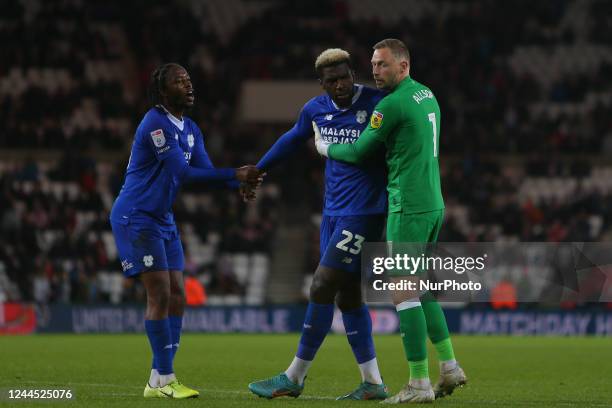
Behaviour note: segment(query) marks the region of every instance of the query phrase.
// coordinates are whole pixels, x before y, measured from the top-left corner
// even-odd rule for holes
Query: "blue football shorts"
[[[179,233],[175,226],[170,231],[154,223],[119,223],[110,221],[119,255],[124,276],[133,277],[143,272],[152,271],[182,271],[184,267],[184,254]]]
[[[323,216],[320,229],[320,265],[335,269],[339,269],[350,273],[360,275],[361,263],[361,253],[363,242],[380,242],[385,223],[385,216],[382,214],[349,216]]]

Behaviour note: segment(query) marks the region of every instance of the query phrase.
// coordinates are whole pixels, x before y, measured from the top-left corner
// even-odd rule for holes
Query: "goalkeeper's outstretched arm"
[[[315,135],[315,144],[318,152],[322,155],[328,158],[353,164],[361,163],[371,154],[378,151],[384,142],[380,141],[373,132],[364,131],[356,142],[352,144],[331,144],[323,140],[316,124],[312,122],[313,128]]]

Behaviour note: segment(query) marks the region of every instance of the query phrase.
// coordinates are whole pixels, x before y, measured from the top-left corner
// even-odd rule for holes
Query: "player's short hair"
[[[346,63],[351,70],[352,68],[352,63],[350,55],[347,51],[339,48],[331,48],[324,51],[316,58],[315,65],[315,70],[318,76],[321,77],[323,68],[334,66],[344,63]]]
[[[410,63],[410,56],[409,51],[405,43],[398,39],[389,38],[378,42],[373,47],[374,50],[385,48],[388,48],[397,60],[405,59]]]
[[[180,64],[174,63],[165,63],[155,69],[151,75],[150,82],[148,88],[148,97],[150,102],[152,106],[158,105],[162,103],[161,89],[165,86],[167,75],[172,68],[182,68]]]

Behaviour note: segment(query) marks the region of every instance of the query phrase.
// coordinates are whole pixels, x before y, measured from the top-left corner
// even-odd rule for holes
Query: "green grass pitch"
[[[23,407],[124,407],[198,406],[209,407],[341,407],[374,406],[375,402],[335,402],[334,398],[353,389],[361,379],[345,336],[329,335],[319,352],[307,379],[305,391],[300,398],[260,399],[251,394],[246,387],[249,382],[277,374],[285,369],[295,352],[299,335],[185,334],[174,365],[179,379],[201,391],[201,398],[187,401],[143,400],[142,392],[149,373],[150,353],[145,335],[37,335],[26,337],[0,337],[0,406]],[[457,355],[470,380],[468,386],[458,390],[452,396],[434,402],[436,406],[459,407],[612,407],[612,340],[604,338],[488,337],[454,336],[454,342]],[[392,392],[397,392],[407,378],[407,366],[398,336],[377,336],[375,340],[382,373]],[[75,400],[59,402],[7,401],[6,396],[9,388],[71,388],[75,393]],[[430,358],[432,381],[437,378],[437,364],[435,358]]]

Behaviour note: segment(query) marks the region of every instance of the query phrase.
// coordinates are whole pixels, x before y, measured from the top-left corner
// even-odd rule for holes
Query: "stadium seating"
[[[130,297],[124,292],[115,243],[107,219],[113,197],[107,187],[101,185],[94,191],[101,206],[99,210],[89,208],[83,202],[84,188],[80,183],[72,181],[51,181],[48,176],[54,171],[54,166],[39,166],[38,181],[21,181],[14,177],[21,171],[19,162],[4,162],[0,174],[1,184],[7,187],[1,201],[11,200],[16,213],[10,213],[3,207],[2,218],[3,238],[10,233],[18,237],[27,235],[26,230],[33,230],[34,236],[31,248],[25,248],[25,243],[20,240],[5,241],[0,256],[0,285],[3,289],[3,295],[12,300],[35,298],[39,292],[38,300],[58,301],[67,296],[73,300],[86,302],[105,301],[117,303]],[[202,208],[218,211],[214,194],[189,194],[179,197],[179,205],[187,210],[183,218],[185,222],[180,224],[183,242],[194,272],[200,275],[207,272],[203,270],[212,266],[213,276],[216,262],[225,253],[231,254],[230,273],[235,277],[237,285],[226,292],[220,287],[220,295],[234,295],[228,302],[235,303],[236,296],[242,303],[259,304],[265,302],[265,286],[270,267],[269,254],[225,246],[221,248],[221,236],[229,233],[225,230],[198,231],[189,220],[197,216],[203,216]],[[35,253],[35,261],[41,263],[49,262],[49,266],[40,277],[36,267],[22,269],[28,253]],[[73,284],[77,281],[88,286],[88,290],[63,292],[62,283]],[[7,259],[20,252],[24,258],[13,260],[23,266],[19,269],[9,263],[11,270],[7,275]],[[18,277],[23,283],[21,291],[12,283],[8,276]],[[234,207],[225,210],[239,212],[238,201],[234,199]],[[16,225],[8,222],[8,217],[17,216]],[[67,225],[61,224],[63,215],[69,216]],[[108,172],[108,166],[95,166],[103,172]],[[213,284],[209,290],[213,297],[217,290]],[[99,173],[97,180],[110,179],[109,174],[104,177]],[[269,198],[264,192],[261,199]],[[265,218],[256,214],[256,218]],[[36,207],[36,202],[43,204]],[[214,281],[214,276],[207,280]]]
[[[222,0],[169,3],[164,1],[106,2],[98,4],[8,0],[0,17],[0,45],[3,63],[0,69],[0,156],[0,292],[8,299],[34,299],[36,291],[44,301],[118,302],[142,296],[137,287],[121,285],[117,254],[106,217],[121,184],[133,132],[147,105],[144,95],[150,71],[161,61],[178,61],[189,67],[199,101],[192,114],[205,132],[207,147],[217,166],[236,166],[255,161],[290,124],[246,125],[235,120],[240,86],[245,79],[313,79],[312,62],[321,50],[334,45],[351,50],[359,80],[369,79],[371,44],[389,35],[406,39],[413,56],[412,75],[432,88],[442,105],[443,121],[441,157],[447,220],[440,239],[457,241],[514,240],[603,240],[611,237],[612,168],[602,159],[612,151],[612,81],[611,29],[600,16],[607,2],[554,1],[506,3],[497,2],[334,0],[291,6],[281,0]],[[275,264],[279,251],[303,251],[306,262],[293,265],[301,276],[312,271],[317,245],[309,218],[320,213],[322,182],[321,160],[310,149],[270,175],[258,204],[247,206],[221,192],[202,192],[188,186],[175,206],[190,269],[207,285],[210,304],[263,303],[275,297],[267,283],[288,271]],[[278,231],[298,223],[308,226],[296,242],[305,242],[302,248],[289,248],[273,243]],[[161,16],[182,20],[172,33],[163,36],[156,29]],[[428,47],[432,36],[446,47]],[[15,43],[14,38],[27,38],[28,48]]]

